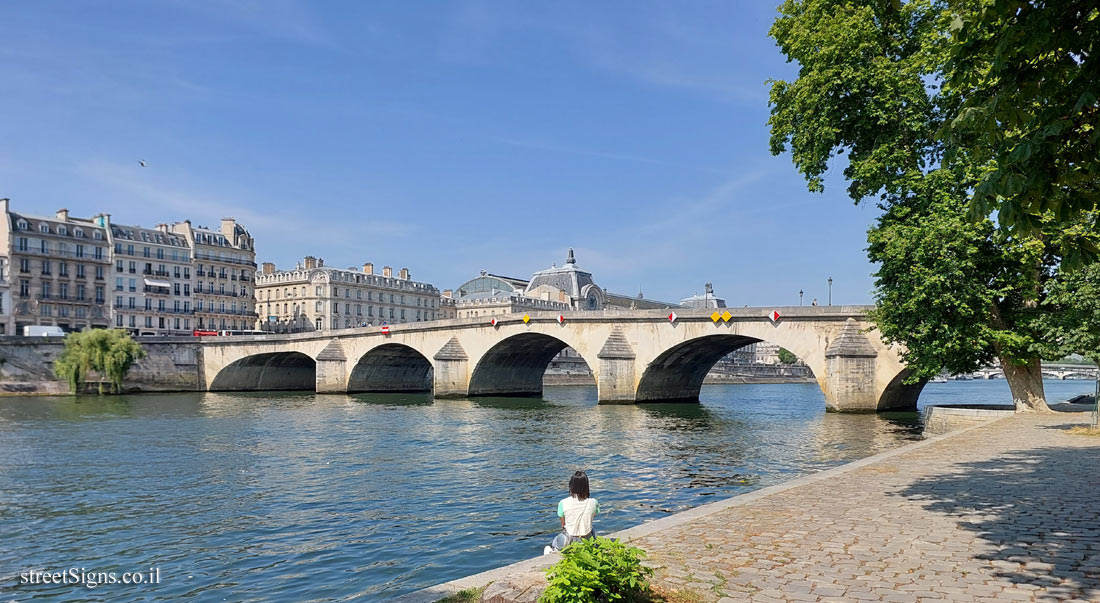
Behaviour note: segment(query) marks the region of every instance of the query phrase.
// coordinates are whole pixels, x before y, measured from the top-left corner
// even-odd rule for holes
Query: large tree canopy
[[[66,335],[64,350],[54,362],[55,374],[69,382],[72,393],[80,394],[89,371],[95,371],[108,380],[114,393],[122,392],[123,380],[134,363],[146,356],[145,350],[124,331],[119,329],[95,329]],[[99,392],[103,394],[103,386],[101,382]]]
[[[869,257],[880,266],[875,276],[878,306],[873,318],[886,341],[901,343],[914,378],[930,377],[944,368],[961,373],[999,357],[1019,408],[1045,408],[1039,360],[1047,352],[1044,317],[1061,306],[1047,302],[1068,257],[1085,264],[1096,247],[1097,219],[1086,198],[1097,180],[1081,174],[1049,183],[1070,152],[1052,153],[1043,161],[1047,176],[1029,172],[1028,186],[1004,187],[1007,172],[1025,168],[1002,161],[1002,157],[1040,161],[1041,153],[1022,158],[1019,124],[1056,134],[1036,111],[1009,128],[998,118],[978,120],[981,110],[1018,112],[1043,100],[1014,98],[1022,109],[1008,107],[996,91],[1016,84],[996,79],[1001,45],[982,46],[970,27],[985,27],[1001,0],[913,0],[786,0],[771,31],[783,52],[800,66],[797,80],[772,82],[771,147],[775,155],[788,150],[812,192],[823,190],[825,176],[832,164],[842,164],[849,195],[857,204],[872,198],[883,213],[869,233]],[[1059,206],[1031,204],[1025,192],[1045,187],[1061,188]],[[1066,87],[1079,83],[1080,74],[1058,61]],[[1098,105],[1086,97],[1079,112],[1093,115]],[[966,77],[966,60],[988,79]],[[1074,130],[1094,134],[1086,119]],[[1028,5],[1045,15],[1042,3],[1010,3]],[[1084,187],[1073,184],[1078,177],[1089,181]],[[994,91],[987,99],[976,90]],[[1039,17],[1026,22],[1049,24]]]
[[[1038,231],[1044,216],[1051,212],[1061,221],[1074,221],[1100,204],[1100,22],[1100,7],[1095,0],[973,0],[950,3],[952,41],[943,70],[943,80],[963,101],[943,132],[948,150],[965,149],[982,170],[971,201],[973,213],[984,217],[996,211],[999,222],[1010,230]],[[1080,251],[1094,257],[1098,249],[1089,245]]]

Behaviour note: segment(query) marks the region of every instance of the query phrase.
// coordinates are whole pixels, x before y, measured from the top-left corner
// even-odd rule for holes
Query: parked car
[[[33,336],[54,336],[61,337],[65,336],[65,332],[59,326],[41,325],[29,325],[23,327],[23,335],[28,337]]]

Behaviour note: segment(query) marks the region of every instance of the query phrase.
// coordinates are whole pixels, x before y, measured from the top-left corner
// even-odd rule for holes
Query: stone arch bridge
[[[521,315],[499,315],[495,326],[485,317],[392,325],[388,334],[375,327],[295,334],[203,338],[203,379],[209,391],[276,390],[314,390],[321,393],[432,391],[438,397],[541,396],[543,375],[550,360],[568,345],[585,360],[595,377],[600,403],[697,401],[704,376],[720,358],[743,346],[764,340],[788,349],[806,363],[816,376],[830,410],[853,412],[913,409],[923,384],[903,385],[906,370],[895,351],[883,343],[865,319],[866,306],[796,307],[719,309],[726,314],[713,321],[712,310],[678,310],[676,321],[669,321],[668,310],[617,312],[575,312],[564,314],[532,314],[526,323]],[[769,317],[773,309],[781,315],[775,322]]]

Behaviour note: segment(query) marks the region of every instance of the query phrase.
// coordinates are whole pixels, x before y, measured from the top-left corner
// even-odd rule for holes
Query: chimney
[[[449,289],[442,291],[442,297],[447,298],[449,298],[448,299],[453,297],[453,290]]]
[[[373,271],[374,267],[373,263],[368,262],[363,264],[363,273],[366,275],[373,275],[374,273]]]
[[[58,220],[64,221],[68,221],[69,217],[69,210],[64,208],[57,210],[56,215]]]
[[[317,259],[313,256],[306,256],[304,259],[305,265],[305,269],[313,269],[317,267]]]
[[[407,268],[402,268],[399,273],[399,278],[403,280],[409,280],[410,276],[408,268],[406,267]]]
[[[157,230],[163,233],[168,233],[168,225],[164,223],[156,225],[156,230]]]
[[[392,267],[388,266],[384,266],[383,269],[383,276],[388,278],[392,277]]]
[[[273,274],[275,271],[275,265],[270,262],[264,262],[262,265],[262,274],[267,275]]]
[[[235,237],[234,239],[236,223],[235,219],[231,217],[226,217],[221,219],[221,233],[231,242],[235,242]]]

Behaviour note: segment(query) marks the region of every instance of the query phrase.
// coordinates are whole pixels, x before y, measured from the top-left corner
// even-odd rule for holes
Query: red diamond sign
[[[676,313],[675,312],[671,312],[668,316],[668,320],[673,324],[678,317]]]
[[[387,335],[390,333],[390,329],[388,325],[385,325],[381,327],[381,331],[382,333]]]
[[[560,323],[558,324],[563,324],[565,319],[563,315],[559,315],[556,320]]]
[[[773,323],[777,322],[781,316],[776,310],[773,310],[769,315],[769,317]]]
[[[490,322],[491,326],[497,326],[498,322],[496,318],[492,318]]]

